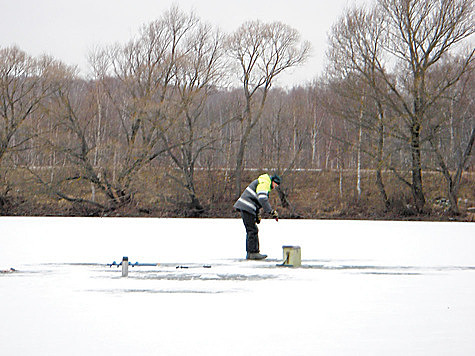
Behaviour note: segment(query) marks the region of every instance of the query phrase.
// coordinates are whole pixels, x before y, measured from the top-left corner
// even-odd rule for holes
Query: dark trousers
[[[255,253],[259,251],[258,228],[256,224],[256,216],[244,210],[240,210],[241,215],[246,231],[246,251],[250,253]]]

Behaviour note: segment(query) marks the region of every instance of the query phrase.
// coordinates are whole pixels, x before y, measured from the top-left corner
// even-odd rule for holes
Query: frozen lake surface
[[[475,223],[388,222],[301,220],[264,220],[260,225],[261,252],[269,254],[267,261],[245,261],[244,227],[239,219],[40,218],[0,217],[0,355],[236,355],[475,355]],[[299,245],[302,250],[302,268],[276,267],[282,262],[282,245]],[[109,264],[128,255],[129,261],[152,265],[129,267],[129,277],[121,278],[121,268]]]

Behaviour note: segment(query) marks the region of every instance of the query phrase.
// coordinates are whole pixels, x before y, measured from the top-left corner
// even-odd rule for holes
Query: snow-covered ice
[[[475,223],[455,223],[297,220],[265,220],[259,225],[261,251],[270,255],[266,261],[245,261],[244,227],[239,219],[149,219],[123,218],[32,218],[0,217],[0,269],[6,273],[0,273],[0,355],[306,355],[475,355]],[[302,250],[302,268],[276,267],[282,261],[282,245],[299,245]],[[127,255],[130,261],[152,265],[129,267],[129,277],[121,278],[121,267],[109,266],[113,261],[120,262]]]

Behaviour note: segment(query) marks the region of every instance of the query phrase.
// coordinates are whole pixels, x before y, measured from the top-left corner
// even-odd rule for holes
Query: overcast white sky
[[[87,53],[95,46],[109,45],[117,42],[124,43],[136,35],[141,26],[156,19],[173,4],[177,4],[183,11],[193,10],[201,19],[205,20],[227,32],[232,32],[247,20],[259,19],[265,22],[281,21],[297,29],[303,38],[311,42],[313,47],[312,56],[306,65],[281,78],[280,85],[289,85],[302,84],[321,74],[324,64],[327,33],[344,8],[355,3],[370,3],[370,0],[237,0],[230,1],[216,0],[0,0],[0,47],[15,45],[32,55],[48,54],[71,65],[78,65],[83,74],[87,74]]]

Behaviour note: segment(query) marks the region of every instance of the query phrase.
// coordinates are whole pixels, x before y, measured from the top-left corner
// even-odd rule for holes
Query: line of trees
[[[312,81],[290,89],[275,87],[275,81],[282,72],[304,63],[309,56],[310,44],[302,40],[296,30],[282,23],[246,22],[232,34],[225,34],[194,16],[174,6],[157,20],[141,28],[137,36],[127,43],[96,49],[89,54],[90,74],[88,78],[81,77],[76,69],[49,57],[33,58],[17,47],[0,48],[0,205],[11,195],[15,182],[10,181],[8,172],[22,167],[54,197],[109,212],[133,202],[137,177],[144,169],[162,166],[171,183],[183,187],[185,208],[200,212],[204,210],[201,196],[196,191],[195,169],[225,169],[226,178],[222,185],[239,196],[242,188],[242,173],[245,168],[271,168],[283,175],[293,169],[374,169],[382,204],[388,209],[390,203],[382,172],[389,171],[411,189],[416,210],[423,211],[425,204],[422,170],[440,170],[447,182],[447,193],[453,213],[458,213],[457,199],[463,170],[474,163],[470,155],[475,135],[473,91],[474,48],[470,40],[474,30],[472,0],[378,0],[372,7],[347,9],[329,32],[328,65],[324,74]],[[358,194],[361,190],[359,179],[356,183]]]

